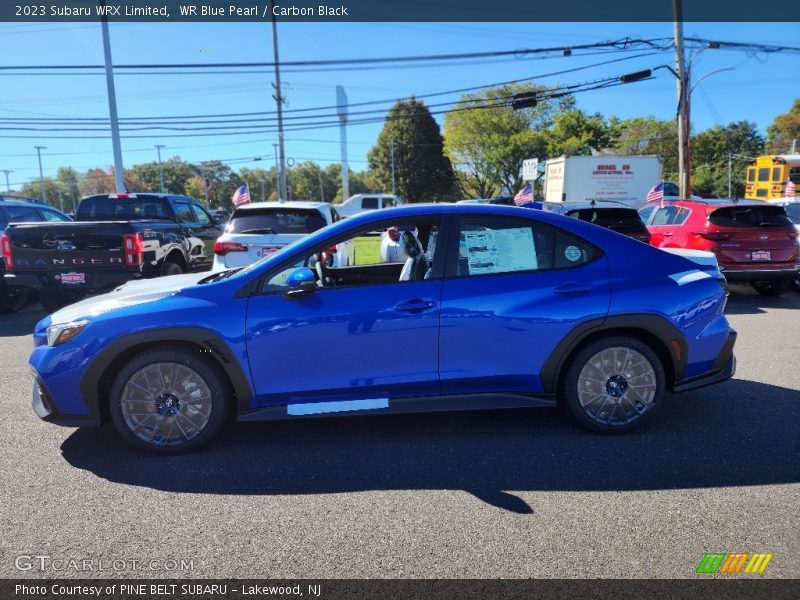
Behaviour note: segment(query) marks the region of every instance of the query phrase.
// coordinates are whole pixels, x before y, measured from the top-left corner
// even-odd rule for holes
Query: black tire
[[[789,290],[792,285],[792,280],[787,278],[766,282],[753,283],[753,286],[758,294],[765,297],[777,297]]]
[[[167,276],[183,274],[184,270],[181,265],[175,262],[171,261],[167,261],[163,264],[162,271],[162,276]]]
[[[658,413],[665,401],[666,378],[664,368],[656,353],[646,344],[637,339],[626,336],[614,336],[595,340],[579,351],[571,361],[564,378],[562,393],[567,408],[573,417],[583,426],[595,432],[616,434],[631,431],[646,424]],[[606,350],[607,356],[599,356]],[[604,423],[602,415],[607,415]],[[580,376],[583,370],[586,376]],[[619,359],[624,357],[628,362]]]
[[[70,304],[72,304],[81,300],[85,297],[85,294],[77,292],[47,292],[41,294],[40,302],[45,310],[49,313],[53,313]]]
[[[231,389],[227,377],[214,359],[203,355],[199,349],[192,350],[186,347],[168,345],[160,349],[148,350],[137,355],[122,367],[114,380],[109,396],[109,411],[115,428],[126,442],[137,448],[161,455],[174,455],[194,450],[212,440],[228,421],[233,402]],[[156,383],[147,388],[152,390],[148,397],[135,380],[127,390],[130,381],[142,377],[143,369],[157,369],[166,375],[162,378],[148,378],[144,372],[145,380]],[[189,381],[190,386],[200,379],[207,389],[198,384],[190,391],[175,389]],[[208,401],[202,400],[202,410],[195,408],[200,399],[205,397],[208,390]],[[168,437],[152,431],[156,429],[160,432],[169,429]],[[157,394],[164,380],[168,388]],[[193,400],[191,395],[197,391],[201,393]]]
[[[792,279],[792,286],[795,291],[799,293],[800,293],[800,275],[797,276]]]
[[[5,313],[5,314],[17,312],[23,308],[29,299],[29,292],[23,288],[8,288],[0,299],[0,313]]]

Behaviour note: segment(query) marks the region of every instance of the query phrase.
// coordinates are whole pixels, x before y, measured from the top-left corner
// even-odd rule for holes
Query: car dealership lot
[[[0,471],[4,500],[0,513],[0,576],[113,576],[112,560],[191,560],[194,577],[692,577],[705,551],[774,553],[764,576],[800,577],[800,371],[800,294],[788,293],[777,299],[761,298],[749,289],[735,286],[727,308],[731,323],[738,332],[736,378],[723,384],[672,397],[661,418],[644,430],[620,437],[589,434],[552,409],[517,411],[344,418],[238,425],[216,444],[186,456],[159,458],[131,451],[108,426],[98,430],[63,429],[39,421],[30,410],[30,380],[26,361],[31,349],[30,330],[43,313],[34,307],[16,315],[0,316],[0,408],[0,435],[6,467]],[[47,555],[54,559],[106,561],[104,572],[16,570],[15,559],[21,555]],[[171,576],[176,572],[121,570],[122,575]]]

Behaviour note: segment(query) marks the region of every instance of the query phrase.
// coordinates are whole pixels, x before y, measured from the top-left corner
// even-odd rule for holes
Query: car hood
[[[156,301],[169,297],[188,287],[195,285],[201,280],[209,276],[208,272],[161,277],[152,279],[132,281],[126,283],[105,294],[91,297],[63,308],[50,316],[50,323],[63,323],[125,307]]]

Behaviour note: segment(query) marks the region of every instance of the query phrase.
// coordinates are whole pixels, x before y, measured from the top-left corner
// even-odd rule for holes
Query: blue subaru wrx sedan
[[[723,313],[727,296],[715,278],[696,264],[592,224],[546,212],[494,205],[420,205],[363,213],[320,230],[243,269],[130,282],[112,292],[67,307],[37,323],[30,363],[34,372],[33,409],[41,419],[66,426],[94,426],[110,420],[129,443],[164,454],[190,450],[212,439],[229,419],[298,419],[323,415],[362,414],[548,406],[563,402],[580,425],[607,434],[632,430],[653,418],[667,399],[666,391],[678,392],[727,380],[735,371],[734,334]],[[399,246],[389,257],[382,249],[389,229]],[[340,256],[334,268],[331,253]]]

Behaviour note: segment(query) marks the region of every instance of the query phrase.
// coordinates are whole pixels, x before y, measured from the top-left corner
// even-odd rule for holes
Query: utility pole
[[[318,171],[318,176],[320,191],[320,196],[321,202],[325,202],[324,192],[322,178],[322,171],[320,168]]]
[[[59,205],[61,212],[64,212],[63,200],[62,196],[62,192],[60,188],[57,188],[58,199],[59,201]]]
[[[732,197],[732,156],[729,152],[728,157],[728,192],[727,197],[730,198]]]
[[[108,99],[114,161],[116,193],[125,193],[124,175],[118,119],[115,90],[109,33],[108,22],[107,16],[104,16],[101,21],[105,66]],[[105,7],[105,0],[101,3]]]
[[[207,180],[205,174],[203,163],[200,163],[198,166],[203,180],[204,190],[204,195],[205,205],[207,209],[210,209],[209,203],[208,190]],[[162,185],[163,188],[163,182]]]
[[[391,164],[391,169],[392,191],[392,195],[396,195],[395,170],[395,161],[394,142],[393,138],[390,142]]]
[[[159,173],[160,183],[160,190],[163,195],[165,192],[164,186],[163,171],[161,156],[161,149],[166,147],[163,145],[155,145],[157,152]]]
[[[689,114],[689,104],[690,82],[685,60],[684,40],[683,35],[682,0],[673,0],[675,57],[677,80],[677,88],[678,108],[677,115],[678,137],[678,161],[680,198],[687,198],[691,197],[691,189],[690,174],[691,160],[689,140],[690,125]]]
[[[347,131],[348,99],[343,86],[336,85],[337,113],[340,123],[340,136],[341,170],[342,198],[343,202],[349,198],[349,171],[347,149]]]
[[[43,174],[41,155],[41,150],[46,149],[48,147],[40,146],[33,146],[37,151],[38,158],[38,162],[40,174],[40,187],[41,199],[43,203],[46,203],[46,199],[45,184]]]
[[[281,89],[277,27],[274,11],[275,0],[270,0],[270,9],[272,24],[275,81],[274,86],[275,92],[274,97],[276,101],[277,109],[278,135],[279,161],[278,188],[278,196],[279,200],[285,200],[287,196],[287,189],[285,167],[285,154],[282,110],[283,100]]]
[[[5,177],[6,182],[7,192],[10,192],[9,175],[9,174],[15,172],[12,170],[3,170]]]
[[[281,198],[280,193],[280,170],[278,164],[278,144],[274,143],[273,142],[273,146],[275,154],[276,176],[276,200],[280,201]]]

